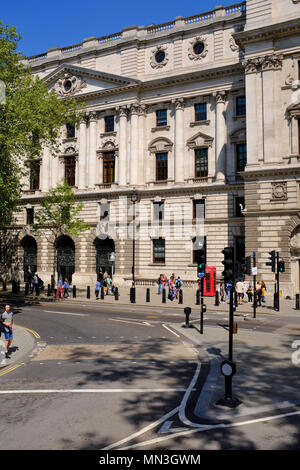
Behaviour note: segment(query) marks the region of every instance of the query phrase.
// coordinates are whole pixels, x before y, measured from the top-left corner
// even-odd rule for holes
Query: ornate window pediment
[[[235,131],[230,135],[230,139],[232,143],[246,142],[246,128],[241,128]]]
[[[189,149],[192,149],[204,147],[212,147],[213,141],[213,137],[201,132],[196,133],[194,136],[187,140],[187,145]]]
[[[148,148],[151,154],[153,154],[161,152],[168,152],[172,150],[173,144],[170,139],[163,137],[159,137],[151,141]]]

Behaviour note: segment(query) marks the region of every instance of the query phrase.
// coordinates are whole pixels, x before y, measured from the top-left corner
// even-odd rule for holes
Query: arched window
[[[68,236],[64,235],[58,240],[57,245],[57,270],[58,276],[62,278],[63,280],[66,279],[71,283],[72,279],[72,275],[75,271],[75,246],[73,240]]]

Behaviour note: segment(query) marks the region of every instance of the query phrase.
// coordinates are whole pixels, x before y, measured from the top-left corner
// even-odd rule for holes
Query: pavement
[[[112,304],[117,305],[132,305],[152,308],[157,307],[165,309],[183,309],[187,306],[199,310],[200,306],[196,304],[196,289],[187,287],[183,289],[183,301],[180,305],[178,299],[171,301],[166,297],[166,303],[162,303],[162,295],[157,295],[157,287],[150,287],[150,302],[146,302],[146,291],[147,287],[136,287],[136,304],[130,303],[130,287],[119,287],[119,298],[117,301],[113,295],[104,296],[104,300],[100,298],[96,300],[93,290],[90,291],[90,298],[87,298],[87,290],[82,290],[77,288],[77,294],[75,299],[72,295],[72,288],[70,291],[70,297],[63,299],[48,297],[45,291],[38,297],[31,295],[25,297],[24,292],[17,294],[13,294],[10,292],[0,292],[0,303],[11,302],[15,301],[20,302],[33,303],[46,302],[68,302],[66,303],[79,302],[92,303],[108,305]],[[223,312],[228,312],[228,302],[220,303],[219,306],[215,306],[215,297],[204,297],[204,302],[208,311]],[[290,313],[295,312],[295,299],[291,300],[280,297],[280,313]],[[266,303],[256,309],[257,315],[263,314],[274,313],[273,304],[273,298],[267,296]],[[237,306],[237,312],[247,314],[253,316],[253,304],[249,303],[245,300],[242,305]]]
[[[5,335],[1,334],[0,341],[0,377],[1,375],[1,369],[13,366],[27,359],[25,357],[29,357],[35,349],[37,345],[36,340],[39,338],[36,332],[28,330],[20,326],[16,325],[14,332],[14,336],[13,341],[11,345],[10,352],[10,359],[5,359],[4,350],[4,336]]]

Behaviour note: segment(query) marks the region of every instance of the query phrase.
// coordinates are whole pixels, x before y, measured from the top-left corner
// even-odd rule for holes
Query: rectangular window
[[[30,166],[30,190],[35,191],[35,190],[39,190],[40,182],[40,162],[32,162]]]
[[[70,186],[75,186],[75,177],[76,165],[76,161],[75,157],[66,157],[64,161],[65,161],[65,182]]]
[[[199,149],[195,149],[195,178],[203,177],[207,177],[208,175],[208,149],[206,148],[203,148]]]
[[[27,208],[26,211],[26,224],[29,225],[33,225],[34,221],[34,208]]]
[[[243,259],[245,256],[245,238],[243,237],[235,237],[235,257],[236,257],[235,261],[239,262],[237,263],[242,263]]]
[[[203,199],[199,200],[193,200],[193,219],[198,219],[205,218],[205,200]]]
[[[235,200],[235,216],[238,217],[243,217],[242,211],[245,207],[245,201],[244,197],[236,197]]]
[[[159,202],[157,203],[153,203],[153,210],[154,220],[163,220],[164,218],[164,202]]]
[[[242,116],[246,115],[246,100],[245,96],[240,96],[236,98],[236,115],[238,116]]]
[[[195,121],[206,121],[207,119],[207,103],[202,103],[198,104],[195,104],[194,109],[195,107]]]
[[[236,159],[237,157],[236,166],[236,170],[237,172],[244,171],[245,167],[247,163],[247,148],[246,143],[242,143],[244,144],[237,144],[236,147]]]
[[[108,203],[104,204],[101,204],[100,209],[100,220],[102,221],[104,220],[109,221],[110,211],[110,204]]]
[[[157,153],[156,156],[156,181],[166,181],[168,177],[168,153]]]
[[[163,126],[167,126],[167,110],[165,109],[161,110],[157,110],[156,113],[156,126],[159,127]]]
[[[66,126],[66,132],[67,138],[75,138],[75,126],[71,124],[67,123]]]
[[[160,239],[153,239],[153,263],[157,263],[164,264],[165,262],[165,239]]]
[[[105,132],[114,132],[114,116],[112,115],[108,116],[105,116],[104,121],[105,119]]]
[[[104,154],[103,161],[103,183],[105,184],[109,184],[114,183],[115,179],[115,156],[114,152],[108,152]]]

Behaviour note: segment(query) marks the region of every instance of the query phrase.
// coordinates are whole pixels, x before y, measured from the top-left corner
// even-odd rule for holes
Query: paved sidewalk
[[[36,346],[36,339],[32,333],[24,328],[20,326],[16,325],[16,329],[14,331],[14,338],[10,350],[10,359],[1,360],[0,366],[0,370],[4,367],[9,367],[14,365],[18,363],[24,362],[28,356],[34,349]],[[5,335],[1,334],[0,341],[0,350],[4,350],[4,336]],[[1,354],[1,359],[3,357]]]
[[[23,294],[14,295],[9,292],[0,292],[0,302],[4,303],[10,301],[20,301],[25,300],[33,303],[42,301],[57,302],[72,303],[73,301],[95,303],[101,305],[125,305],[161,308],[183,309],[186,305],[194,309],[200,309],[200,305],[196,305],[196,289],[192,288],[184,288],[183,293],[183,303],[179,305],[179,300],[170,301],[166,295],[166,303],[162,303],[162,295],[157,295],[157,287],[150,287],[150,302],[146,302],[146,287],[136,287],[136,304],[130,303],[130,287],[120,287],[118,300],[112,295],[105,296],[103,300],[99,297],[97,301],[93,289],[90,290],[90,297],[88,300],[86,290],[77,289],[77,294],[76,298],[72,298],[72,288],[70,291],[70,297],[66,299],[55,299],[52,297],[47,297],[46,293],[42,293],[38,298],[34,295],[25,297]],[[207,311],[228,312],[228,302],[219,304],[219,306],[215,306],[215,297],[204,297],[204,302],[207,307]],[[300,316],[300,311],[295,310],[295,300],[287,300],[280,297],[280,313],[290,313],[297,314],[298,311]],[[267,297],[267,302],[261,307],[257,307],[257,317],[261,314],[276,313],[273,307],[273,299]],[[237,307],[236,313],[244,313],[253,316],[253,304],[244,301],[243,304]]]
[[[195,406],[194,415],[201,420],[221,421],[243,416],[254,415],[267,412],[271,414],[276,410],[286,410],[300,405],[299,383],[300,379],[300,348],[298,355],[298,366],[293,363],[292,356],[297,350],[292,348],[293,341],[300,338],[300,327],[294,336],[274,334],[245,330],[240,330],[233,340],[233,359],[236,364],[237,371],[232,381],[233,385],[233,395],[241,400],[242,404],[233,409],[215,404],[218,400],[224,398],[225,392],[225,380],[220,371],[220,364],[223,360],[228,359],[228,348],[229,334],[226,329],[214,327],[206,327],[202,336],[196,328],[185,328],[175,323],[168,326],[184,335],[192,341],[199,353],[201,364],[210,363],[210,371],[207,377],[203,388]]]

